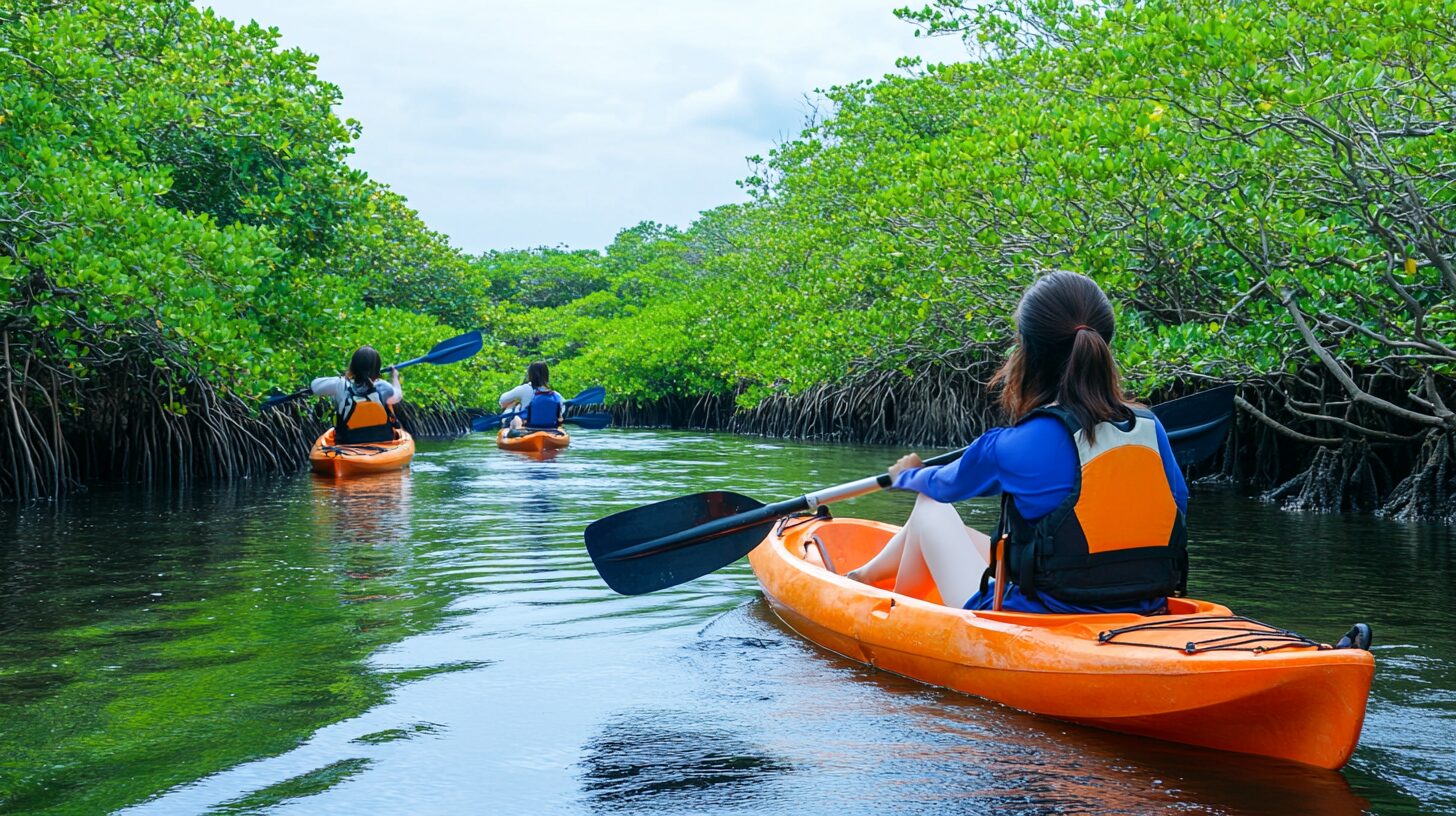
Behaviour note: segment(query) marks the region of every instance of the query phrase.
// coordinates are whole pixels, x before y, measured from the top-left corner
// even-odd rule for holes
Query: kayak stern
[[[867,586],[837,574],[861,565],[883,546],[897,528],[871,521],[800,518],[779,525],[748,558],[768,600],[780,618],[802,636],[840,655],[919,681],[996,701],[1022,710],[1090,726],[1222,750],[1276,757],[1326,768],[1343,767],[1357,744],[1374,667],[1371,653],[1356,649],[1331,649],[1232,614],[1226,607],[1204,601],[1173,598],[1167,616],[1109,615],[1044,615],[952,609],[937,601],[892,593],[887,586]],[[1188,644],[1229,636],[1231,629],[1249,648],[1187,648]]]
[[[404,469],[409,466],[415,451],[415,444],[411,435],[402,429],[397,431],[398,437],[394,442],[338,446],[334,446],[334,429],[330,428],[316,440],[309,457],[312,470],[319,475],[343,478]]]
[[[570,443],[570,436],[566,432],[558,430],[541,430],[518,436],[510,436],[510,429],[503,428],[497,435],[497,446],[503,449],[524,452],[540,452],[561,449],[568,447]]]

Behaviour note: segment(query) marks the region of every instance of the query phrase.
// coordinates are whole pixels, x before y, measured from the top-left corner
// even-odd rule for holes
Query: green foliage
[[[1288,0],[939,2],[898,14],[930,35],[963,36],[974,59],[833,87],[802,134],[752,162],[746,203],[713,209],[683,230],[648,222],[625,230],[603,252],[547,248],[464,256],[424,226],[403,199],[344,163],[358,126],[332,115],[340,92],[315,76],[312,56],[279,48],[277,31],[227,23],[180,0],[50,4],[24,0],[7,13],[0,40],[0,320],[34,406],[58,400],[83,413],[101,376],[142,379],[185,412],[189,385],[204,381],[249,397],[339,368],[354,344],[370,341],[392,358],[413,356],[443,337],[478,325],[490,333],[486,352],[470,364],[411,375],[411,400],[487,404],[535,358],[550,359],[563,389],[601,381],[617,399],[718,396],[749,405],[878,372],[993,365],[1010,345],[1014,304],[1028,282],[1052,267],[1094,275],[1119,305],[1119,360],[1143,392],[1182,377],[1284,378],[1315,363],[1425,384],[1411,403],[1418,422],[1438,422],[1456,353],[1443,342],[1456,326],[1451,174],[1456,66],[1439,43],[1456,40],[1456,0]]]
[[[235,25],[183,1],[106,0],[84,4],[20,0],[0,17],[0,316],[14,369],[28,371],[32,404],[47,402],[39,388],[65,392],[79,411],[96,406],[103,373],[176,394],[199,381],[251,398],[275,386],[290,390],[309,377],[335,369],[357,343],[371,342],[401,359],[416,356],[438,340],[488,320],[487,295],[468,259],[426,228],[401,198],[344,163],[358,126],[333,115],[339,89],[315,77],[313,56],[279,47],[277,30]],[[424,403],[480,400],[478,367],[420,374],[414,396]]]
[[[1317,362],[1311,351],[1328,349],[1336,366],[1411,384],[1435,375],[1416,411],[1449,387],[1456,247],[1449,166],[1456,149],[1456,63],[1440,45],[1456,36],[1456,2],[1317,0],[1091,2],[1005,0],[989,4],[943,2],[898,13],[930,35],[962,35],[975,59],[830,89],[818,121],[756,163],[745,183],[751,203],[709,212],[684,232],[630,229],[595,262],[608,278],[607,288],[572,303],[525,301],[512,341],[526,351],[558,359],[572,376],[600,380],[619,397],[649,400],[662,395],[734,394],[745,407],[769,394],[846,381],[867,370],[931,371],[941,361],[995,361],[1011,343],[1010,315],[1024,285],[1049,268],[1069,268],[1095,276],[1119,305],[1119,357],[1133,384],[1145,393],[1177,377],[1282,378]],[[522,280],[546,260],[518,254]]]

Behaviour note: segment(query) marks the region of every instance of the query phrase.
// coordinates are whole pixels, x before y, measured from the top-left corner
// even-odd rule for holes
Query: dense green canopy
[[[906,60],[897,74],[829,89],[801,135],[753,162],[748,201],[711,210],[683,230],[647,222],[623,231],[604,252],[546,249],[465,256],[423,225],[401,198],[345,163],[357,126],[332,114],[339,90],[316,77],[308,54],[278,48],[276,32],[225,22],[182,1],[20,2],[0,26],[0,313],[8,383],[25,410],[0,424],[10,445],[55,426],[47,449],[29,454],[36,473],[127,407],[110,386],[127,382],[174,418],[216,399],[249,398],[339,367],[354,343],[375,342],[390,357],[410,356],[462,328],[485,327],[493,342],[472,364],[419,373],[410,398],[429,405],[488,404],[534,358],[550,359],[563,389],[600,381],[624,405],[710,400],[746,412],[813,410],[834,417],[898,415],[897,438],[960,434],[979,425],[980,385],[1013,341],[1009,316],[1023,286],[1048,268],[1093,274],[1119,305],[1119,358],[1139,393],[1222,378],[1265,384],[1249,394],[1269,435],[1340,450],[1343,466],[1384,500],[1403,474],[1450,458],[1453,303],[1452,142],[1456,119],[1456,0],[1213,0],[940,2],[898,13],[928,34],[964,37],[967,61],[930,67]],[[1426,503],[1394,509],[1441,514],[1449,493],[1427,491]],[[953,406],[949,413],[916,413],[905,404],[912,395]],[[24,467],[8,463],[8,493],[25,494]],[[862,399],[878,390],[896,393],[897,407]],[[1374,445],[1386,464],[1363,465]],[[1398,462],[1387,453],[1427,448]]]
[[[1120,358],[1144,389],[1174,376],[1263,377],[1293,373],[1315,360],[1315,344],[1356,370],[1448,375],[1455,356],[1439,340],[1453,328],[1449,183],[1456,69],[1446,47],[1456,27],[1450,3],[1306,2],[1009,3],[977,9],[952,3],[902,15],[936,33],[963,33],[977,58],[829,90],[823,118],[774,152],[745,183],[754,201],[709,212],[684,233],[640,228],[624,233],[599,262],[612,284],[580,301],[541,303],[529,326],[551,326],[549,338],[530,337],[544,354],[575,359],[626,397],[745,387],[741,405],[752,405],[768,389],[801,390],[846,376],[856,365],[924,367],[980,344],[1004,352],[1011,334],[1007,318],[1023,285],[1046,268],[1069,268],[1095,275],[1122,306]],[[1367,407],[1432,428],[1450,422],[1440,410],[1404,398],[1385,406],[1356,395]],[[550,252],[518,260],[566,274],[566,267]],[[676,364],[659,370],[647,349],[672,349]],[[661,268],[643,287],[646,266]]]
[[[17,452],[0,467],[0,488],[19,497],[57,491],[74,475],[85,437],[102,436],[101,445],[133,446],[120,475],[156,475],[150,459],[182,458],[200,435],[216,444],[249,444],[249,422],[236,397],[254,397],[272,387],[294,388],[312,376],[340,371],[354,345],[373,342],[390,359],[413,357],[461,327],[479,324],[483,286],[465,258],[422,224],[400,197],[344,163],[358,126],[332,114],[340,92],[314,75],[315,58],[296,50],[280,50],[276,30],[234,24],[182,1],[103,0],[84,3],[19,0],[0,11],[0,322],[6,395],[15,408],[0,426],[5,448]],[[439,404],[478,398],[482,369],[505,367],[495,346],[475,363],[447,372],[419,370],[415,389]],[[208,415],[188,423],[179,419],[200,411]]]

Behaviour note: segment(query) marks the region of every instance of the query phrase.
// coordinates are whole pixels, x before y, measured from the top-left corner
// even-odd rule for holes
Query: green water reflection
[[[0,513],[0,812],[103,813],[141,804],[140,812],[258,812],[306,800],[308,812],[454,812],[488,803],[497,812],[706,812],[754,810],[806,813],[967,812],[1293,812],[1300,801],[1326,812],[1424,813],[1456,810],[1456,551],[1450,529],[1345,517],[1289,515],[1219,490],[1197,491],[1192,516],[1195,594],[1327,640],[1358,618],[1375,625],[1379,668],[1362,746],[1344,774],[1327,774],[1068,727],[880,674],[811,648],[776,624],[743,564],[676,590],[639,598],[615,597],[595,578],[579,544],[584,524],[609,512],[708,487],[728,487],[769,500],[864,475],[888,462],[886,449],[776,442],[719,435],[609,432],[582,435],[558,457],[534,459],[495,450],[487,439],[423,445],[414,472],[335,484],[306,478],[177,493],[98,489],[62,506]],[[860,499],[840,512],[895,521],[905,515],[908,497],[887,494]],[[989,525],[995,506],[972,502],[964,510],[971,523]]]

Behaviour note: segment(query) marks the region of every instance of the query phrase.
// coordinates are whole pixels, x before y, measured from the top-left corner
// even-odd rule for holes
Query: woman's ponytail
[[[1108,343],[1096,329],[1087,325],[1081,325],[1076,328],[1070,351],[1058,385],[1057,402],[1076,417],[1089,443],[1094,442],[1096,425],[1101,421],[1126,419],[1132,414],[1124,403],[1118,370]]]
[[[1110,347],[1116,322],[1109,301],[1096,283],[1084,275],[1058,270],[1038,279],[1024,294],[1016,312],[1019,344],[992,382],[1003,389],[999,400],[1014,423],[1033,409],[1054,402],[1074,415],[1089,442],[1095,441],[1095,429],[1098,422],[1126,420],[1133,415],[1125,403],[1119,375]]]

